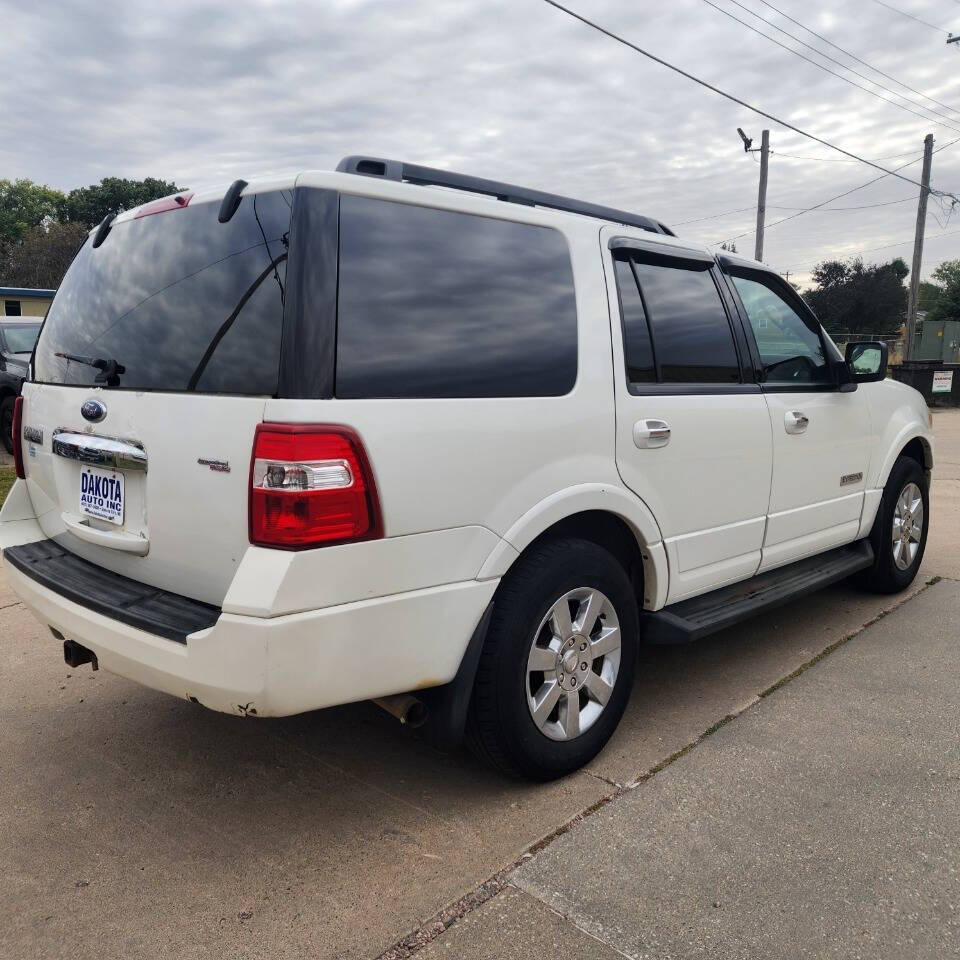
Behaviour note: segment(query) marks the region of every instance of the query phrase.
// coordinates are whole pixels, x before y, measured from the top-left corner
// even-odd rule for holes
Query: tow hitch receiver
[[[73,668],[75,668],[87,663],[91,663],[94,671],[98,670],[98,661],[95,653],[87,648],[70,639],[63,640],[64,658],[66,664]]]

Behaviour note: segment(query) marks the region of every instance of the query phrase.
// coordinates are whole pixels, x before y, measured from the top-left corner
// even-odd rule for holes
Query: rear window
[[[51,306],[35,353],[34,376],[38,382],[81,386],[92,385],[102,369],[91,364],[112,361],[122,368],[109,384],[120,389],[268,395],[277,393],[291,191],[246,195],[229,223],[220,224],[217,203],[198,204],[117,224],[97,250],[87,241],[68,271]]]
[[[361,197],[341,197],[336,379],[337,397],[478,397],[563,395],[573,388],[577,370],[577,317],[570,254],[563,234],[550,228]]]

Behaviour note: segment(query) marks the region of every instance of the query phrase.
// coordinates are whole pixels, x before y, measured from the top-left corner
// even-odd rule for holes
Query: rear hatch
[[[247,493],[253,437],[268,398],[277,395],[292,189],[247,193],[227,224],[218,221],[219,200],[157,203],[118,218],[98,248],[88,239],[68,271],[50,309],[35,351],[33,381],[24,387],[24,457],[30,495],[45,534],[86,559],[135,580],[219,606],[248,545]]]

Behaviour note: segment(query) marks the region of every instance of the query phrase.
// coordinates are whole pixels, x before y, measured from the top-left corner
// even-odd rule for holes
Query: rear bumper
[[[108,616],[56,591],[9,562],[3,562],[8,583],[42,623],[95,652],[103,669],[176,696],[192,699],[219,711],[243,715],[280,716],[448,683],[456,675],[468,643],[496,588],[497,581],[466,581],[270,618],[221,613],[212,626],[187,635],[185,643],[162,637]],[[51,655],[60,657],[59,642],[50,635]],[[14,532],[4,523],[4,534]]]

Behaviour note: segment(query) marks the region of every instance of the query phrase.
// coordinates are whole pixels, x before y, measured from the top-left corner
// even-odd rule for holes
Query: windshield
[[[40,328],[40,324],[36,323],[18,325],[4,324],[2,328],[4,338],[8,352],[18,354],[30,354],[33,350]]]
[[[119,389],[274,395],[278,384],[287,247],[292,190],[245,196],[228,224],[219,223],[217,203],[201,203],[116,224],[97,250],[88,240],[74,260],[49,310],[33,363],[37,382],[82,386],[97,384]]]

